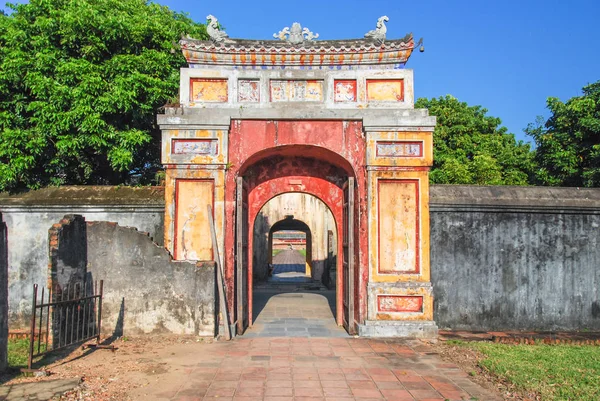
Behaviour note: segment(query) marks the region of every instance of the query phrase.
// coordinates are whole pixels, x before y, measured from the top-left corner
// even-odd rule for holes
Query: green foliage
[[[498,377],[513,383],[519,388],[526,391],[533,391],[541,395],[541,400],[554,401],[564,400],[595,401],[600,399],[600,348],[596,346],[548,345],[512,345],[485,343],[473,343],[468,345],[478,350],[486,356],[485,360],[480,361],[480,365]]]
[[[160,136],[155,121],[156,112],[167,100],[176,96],[179,85],[179,68],[185,65],[185,60],[179,51],[173,51],[183,32],[201,40],[206,38],[205,27],[165,7],[142,0],[30,0],[28,4],[10,5],[13,13],[7,16],[0,14],[0,191],[63,184],[114,184],[127,182],[130,175],[141,175],[143,182],[151,182],[159,165]]]
[[[429,108],[429,114],[437,117],[437,125],[434,132],[434,164],[430,176],[431,183],[439,184],[513,185],[528,185],[534,166],[533,155],[528,144],[515,140],[514,135],[508,134],[500,119],[486,115],[487,110],[479,106],[470,106],[448,95],[444,97],[429,99],[421,98],[416,101],[415,108]]]
[[[536,176],[537,180],[543,185],[560,186],[573,186],[596,187],[600,186],[600,81],[583,87],[583,95],[571,98],[565,104],[556,98],[548,98],[547,106],[553,115],[545,122],[540,117],[535,124],[531,124],[526,131],[528,135],[532,136],[537,146],[536,151],[536,158],[540,168]]]

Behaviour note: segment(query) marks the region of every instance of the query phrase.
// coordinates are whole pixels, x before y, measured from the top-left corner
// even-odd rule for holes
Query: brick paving
[[[253,303],[254,325],[244,333],[244,338],[267,337],[349,337],[345,330],[336,324],[334,315],[336,290],[327,290],[320,282],[314,281],[304,275],[304,257],[297,250],[285,250],[274,256],[274,275],[265,283],[255,285],[253,291]]]
[[[132,391],[133,400],[184,401],[226,401],[233,400],[242,401],[263,400],[267,401],[352,400],[441,401],[470,400],[493,401],[501,400],[470,380],[468,375],[453,364],[444,362],[423,342],[416,340],[379,340],[356,338],[239,338],[232,341],[201,345],[201,352],[173,354],[163,359],[169,370],[183,372]]]
[[[254,304],[255,316],[254,325],[244,333],[244,338],[265,337],[349,337],[346,331],[336,324],[333,313],[335,306],[335,291],[313,291],[305,290],[300,286],[293,286],[286,288],[281,285],[274,289],[262,288],[254,288]]]
[[[494,401],[499,399],[469,379],[468,375],[453,364],[445,363],[423,342],[416,340],[379,340],[350,337],[343,328],[337,326],[334,319],[335,291],[326,291],[317,283],[298,276],[304,266],[298,262],[300,254],[295,251],[285,251],[277,255],[275,273],[288,273],[287,280],[276,279],[254,287],[254,326],[232,341],[201,345],[197,348],[161,357],[161,362],[168,374],[131,393],[134,400],[182,401],[251,401],[256,400],[275,401],[384,400],[407,401],[449,401],[467,400]]]

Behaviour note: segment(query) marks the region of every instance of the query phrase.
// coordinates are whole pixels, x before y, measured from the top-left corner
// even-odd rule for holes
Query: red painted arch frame
[[[270,200],[279,195],[292,192],[305,193],[317,197],[329,208],[333,215],[336,226],[336,230],[338,238],[338,255],[342,255],[342,239],[341,235],[343,191],[340,187],[329,181],[317,177],[295,176],[287,176],[265,181],[253,188],[248,194],[248,240],[248,280],[252,280],[253,233],[255,220],[262,207]],[[342,322],[341,317],[343,295],[342,276],[342,258],[338,257],[337,262],[336,289],[336,320],[339,326]],[[249,282],[248,290],[249,324],[252,325],[252,305],[253,299],[252,286]],[[303,183],[291,185],[302,187],[302,190],[292,188],[285,190],[289,186],[289,181]]]

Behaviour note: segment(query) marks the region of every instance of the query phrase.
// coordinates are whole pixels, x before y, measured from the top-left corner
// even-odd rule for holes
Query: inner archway
[[[260,284],[269,281],[269,266],[274,263],[273,254],[288,250],[292,250],[303,257],[305,265],[302,269],[306,278],[318,285],[322,285],[328,289],[335,289],[336,285],[337,233],[336,221],[332,212],[324,202],[314,195],[298,192],[293,192],[275,196],[263,205],[255,219],[252,229],[252,249],[253,283]],[[278,239],[275,233],[287,233]]]
[[[357,183],[354,169],[344,157],[324,148],[312,146],[285,146],[266,149],[251,157],[238,169],[239,173],[235,178],[236,186],[235,215],[235,251],[236,309],[238,333],[243,333],[245,329],[253,326],[253,320],[256,315],[253,310],[253,295],[255,283],[266,277],[268,270],[268,252],[265,252],[266,247],[255,247],[254,226],[265,220],[260,210],[275,197],[290,193],[300,193],[310,195],[324,203],[331,213],[335,224],[337,256],[334,278],[323,276],[324,269],[319,270],[315,268],[311,275],[321,285],[326,282],[335,286],[336,290],[334,313],[337,325],[342,326],[350,333],[356,333],[356,303],[360,299],[355,295],[360,287],[353,284],[357,279],[357,272],[354,267],[358,254],[358,248],[354,245],[358,230],[356,219],[358,206],[355,194]],[[268,236],[256,240],[268,243]],[[283,219],[279,217],[274,219],[269,219],[269,223]],[[264,260],[259,261],[254,249],[258,249],[258,257]]]
[[[326,203],[314,195],[300,192],[279,194],[266,202],[260,210],[251,226],[252,234],[253,285],[254,289],[253,306],[253,320],[257,323],[248,331],[250,335],[259,332],[290,329],[297,330],[297,335],[318,336],[341,335],[345,332],[336,323],[336,304],[337,244],[333,242],[338,230],[333,214]]]

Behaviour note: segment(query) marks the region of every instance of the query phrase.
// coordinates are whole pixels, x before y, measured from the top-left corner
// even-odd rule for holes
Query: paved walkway
[[[333,312],[335,308],[335,291],[311,291],[303,289],[303,285],[281,286],[274,288],[254,288],[254,310],[255,318],[254,325],[244,333],[243,338],[266,337],[349,337],[344,329],[336,324]]]
[[[306,257],[296,250],[283,250],[273,257],[273,273],[269,280],[271,282],[303,282],[310,281],[310,277],[306,277]]]
[[[71,390],[78,386],[81,380],[78,378],[73,378],[71,379],[66,379],[52,380],[28,383],[15,384],[8,386],[0,386],[0,401],[46,401],[56,395],[60,395],[67,391]]]
[[[181,401],[242,401],[263,400],[268,401],[385,400],[408,401],[444,401],[467,400],[496,401],[501,400],[470,380],[468,375],[453,364],[445,363],[426,345],[419,341],[396,340],[388,341],[352,338],[242,338],[231,341],[202,345],[195,353],[186,348],[166,355],[159,361],[170,371],[145,386],[130,392],[134,400]]]
[[[243,338],[270,337],[349,337],[342,327],[337,326],[335,319],[335,291],[326,289],[321,283],[312,280],[305,276],[305,258],[297,250],[284,250],[274,257],[274,272],[267,282],[253,287],[253,305],[254,325],[244,333]]]

